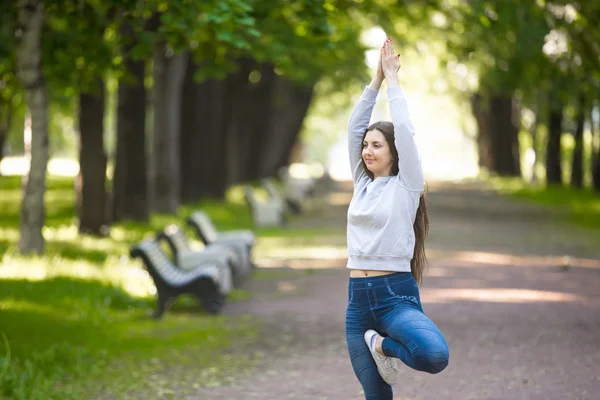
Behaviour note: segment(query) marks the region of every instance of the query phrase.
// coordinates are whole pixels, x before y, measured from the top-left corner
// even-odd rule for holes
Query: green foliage
[[[251,0],[201,1],[189,0],[174,2],[161,0],[145,1],[108,1],[50,0],[45,3],[45,21],[42,44],[42,64],[49,92],[51,151],[55,154],[71,154],[75,151],[77,100],[80,91],[91,91],[97,78],[109,75],[117,78],[124,73],[122,48],[129,44],[135,44],[128,54],[137,59],[151,59],[154,45],[158,41],[166,42],[169,52],[191,51],[200,67],[197,73],[197,79],[222,78],[236,69],[237,61],[244,57],[251,57],[259,63],[272,63],[277,73],[312,85],[324,76],[330,83],[327,87],[331,92],[342,91],[350,84],[365,81],[364,46],[358,41],[363,25],[353,21],[367,21],[362,17],[360,6],[352,2],[335,2],[320,0],[269,2]],[[21,136],[25,106],[21,89],[14,70],[16,2],[2,3],[0,21],[0,106],[10,102],[12,107],[12,133],[9,142],[14,153],[20,153],[23,148]],[[133,35],[124,35],[120,29],[123,24],[130,24]]]
[[[175,52],[190,48],[209,45],[214,46],[217,53],[225,51],[229,48],[238,49],[248,49],[250,45],[249,38],[260,35],[255,28],[255,20],[250,14],[252,8],[246,2],[238,0],[216,1],[201,2],[189,0],[178,2],[171,2],[159,1],[157,7],[161,15],[160,20],[159,33],[173,48]]]
[[[525,200],[544,205],[555,211],[558,217],[562,216],[567,220],[576,225],[593,230],[600,237],[600,195],[589,189],[583,189],[579,190],[567,187],[553,185],[549,186],[533,185],[528,184],[519,179],[493,178],[490,181],[491,186],[499,192],[516,198]]]
[[[117,53],[116,41],[113,36],[105,35],[107,29],[114,29],[115,22],[111,17],[113,12],[108,8],[108,4],[99,2],[82,2],[75,0],[56,0],[49,2],[46,8],[46,22],[43,34],[42,47],[43,67],[53,102],[68,103],[79,94],[80,90],[89,91],[95,87],[95,80],[104,76],[107,70],[113,67],[113,60]]]
[[[451,7],[440,7],[431,14],[431,23],[436,29],[437,37],[443,39],[446,53],[442,55],[442,63],[464,63],[479,76],[479,91],[510,94],[517,88],[527,88],[540,80],[535,78],[541,73],[547,72],[549,68],[538,68],[542,65],[549,64],[542,51],[545,36],[549,30],[546,20],[544,10],[533,1],[499,2],[476,1],[468,3],[460,2]]]
[[[11,145],[11,132],[15,131],[17,126],[22,129],[21,123],[24,112],[24,97],[19,85],[18,79],[16,73],[15,44],[15,34],[17,14],[18,9],[14,1],[5,1],[0,3],[0,126],[2,130],[8,128],[8,141]],[[0,148],[0,153],[4,150]]]
[[[13,107],[21,104],[23,100],[18,89],[18,80],[16,74],[14,47],[14,41],[9,39],[5,44],[1,39],[0,42],[0,101],[2,104],[11,103]],[[6,32],[13,27],[14,29],[14,25],[10,23],[12,21],[6,21],[6,23],[2,20],[7,19],[4,15],[0,21],[0,38],[7,37],[11,38]]]
[[[302,1],[286,1],[273,3],[258,1],[254,1],[254,13],[262,35],[253,42],[252,54],[257,60],[273,62],[279,72],[295,80],[313,82],[325,75],[344,83],[357,79],[364,78],[364,66],[362,62],[365,48],[360,44],[359,39],[363,26],[352,19],[361,20],[360,16],[347,4],[342,2],[338,3],[322,0],[306,0]]]
[[[429,1],[421,7],[421,22],[418,26],[427,28],[428,42],[441,44],[437,51],[441,62],[454,82],[453,86],[462,91],[510,95],[518,95],[526,106],[533,107],[539,92],[560,94],[566,102],[574,98],[579,91],[590,92],[596,91],[600,82],[600,49],[594,45],[599,40],[597,26],[600,21],[599,2],[533,1],[520,0],[509,2],[492,2],[484,0],[465,2]],[[398,25],[397,30],[399,34],[406,32],[405,25]]]

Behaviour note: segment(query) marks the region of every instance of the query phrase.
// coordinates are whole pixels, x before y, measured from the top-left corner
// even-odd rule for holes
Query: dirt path
[[[460,185],[434,184],[430,186],[429,207],[431,230],[428,243],[430,268],[421,291],[424,310],[443,332],[450,347],[450,366],[440,375],[429,375],[402,368],[399,383],[394,387],[395,399],[494,400],[600,399],[600,252],[596,240],[585,231],[563,226],[554,214],[538,207],[505,199],[482,189],[480,184]],[[300,268],[314,268],[314,274],[291,268],[268,269],[272,279],[256,279],[247,284],[253,299],[227,306],[225,313],[232,315],[250,314],[266,324],[265,340],[253,349],[237,349],[256,356],[258,367],[245,376],[223,386],[202,388],[191,398],[201,400],[258,399],[338,400],[363,399],[361,388],[352,371],[346,351],[344,333],[347,275],[344,258],[338,255],[344,244],[345,215],[350,195],[348,185],[339,185],[312,208],[310,215],[293,222],[297,226],[328,226],[339,230],[340,234],[319,240],[320,244],[329,246],[329,252],[287,260],[261,259],[258,265],[287,265]]]

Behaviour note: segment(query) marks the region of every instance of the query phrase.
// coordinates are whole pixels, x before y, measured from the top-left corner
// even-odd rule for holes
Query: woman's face
[[[382,132],[376,129],[366,132],[366,134],[363,142],[362,157],[367,167],[373,174],[375,178],[382,176],[389,176],[391,173],[393,161],[393,157],[388,144]]]

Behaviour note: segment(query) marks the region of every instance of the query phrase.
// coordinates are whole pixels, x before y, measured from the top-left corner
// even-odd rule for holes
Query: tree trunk
[[[285,137],[291,133],[291,129],[287,129],[290,125],[295,110],[293,86],[290,81],[280,76],[276,76],[273,87],[270,105],[270,112],[271,118],[269,121],[268,135],[261,144],[262,146],[261,152],[264,156],[260,160],[259,176],[264,177],[275,176],[277,173],[277,166],[281,159],[281,155],[285,150],[289,142],[289,137]]]
[[[594,101],[590,108],[590,129],[592,137],[592,184],[595,191],[600,192],[600,127],[594,126],[594,120],[593,116],[594,112]]]
[[[502,176],[521,176],[518,135],[519,127],[518,119],[519,111],[514,99],[510,96],[496,95],[489,96],[476,93],[471,98],[472,111],[477,123],[478,129],[477,139],[479,158],[479,166],[485,168],[488,172]]]
[[[312,99],[314,85],[303,85],[295,83],[284,77],[277,76],[273,85],[270,108],[270,114],[268,134],[261,142],[262,147],[259,171],[260,177],[276,176],[279,168],[289,164],[291,150],[296,142],[309,106]]]
[[[249,83],[248,79],[250,72],[252,72],[256,64],[254,60],[250,58],[238,60],[239,70],[229,75],[226,80],[225,105],[224,116],[225,114],[225,159],[227,160],[226,169],[226,186],[242,182],[244,178],[242,152],[247,151],[247,141],[245,135],[248,122],[246,119],[248,110],[247,106],[249,99],[248,91]],[[244,129],[244,134],[240,133]]]
[[[576,118],[576,127],[574,135],[575,146],[574,147],[572,159],[571,184],[572,187],[581,188],[583,187],[583,173],[584,169],[583,162],[583,135],[585,119],[585,97],[582,95],[578,95],[578,108]]]
[[[197,91],[196,84],[193,79],[196,68],[192,56],[188,56],[187,65],[183,80],[182,94],[182,98],[180,110],[181,115],[179,136],[180,136],[179,150],[180,154],[179,162],[180,176],[180,194],[182,202],[186,202],[194,198],[194,190],[195,186],[193,183],[195,175],[192,172],[193,159],[189,156],[193,153],[191,147],[193,136],[192,132],[196,126],[195,110],[197,99]]]
[[[592,163],[592,172],[593,188],[595,191],[600,193],[600,156],[597,152]]]
[[[531,183],[538,183],[537,168],[538,164],[539,166],[538,148],[539,139],[538,138],[538,130],[539,122],[541,118],[543,97],[543,92],[539,89],[536,94],[536,98],[534,111],[534,120],[531,125],[530,132],[532,143],[532,147],[533,159],[531,165],[532,170],[531,179]]]
[[[208,80],[196,85],[192,79],[195,68],[190,61],[183,90],[181,152],[182,196],[187,200],[197,200],[205,196],[222,198],[228,185],[275,175],[279,166],[287,165],[291,149],[296,139],[312,97],[312,86],[308,88],[296,85],[275,75],[272,66],[268,64],[259,65],[252,59],[240,60],[240,69],[223,80]],[[249,82],[248,77],[253,70],[260,71],[261,80],[257,82]]]
[[[124,139],[119,134],[117,126],[116,139],[116,145],[115,150],[112,183],[112,189],[109,194],[110,208],[110,217],[109,222],[115,222],[121,219],[123,215],[123,199],[125,188],[125,167]],[[119,98],[120,86],[117,93],[117,124],[118,126],[119,102]]]
[[[287,165],[290,152],[299,132],[312,96],[312,87],[302,87],[277,76],[271,64],[258,64],[252,59],[240,60],[240,71],[228,79],[228,95],[230,99],[231,113],[227,119],[227,127],[229,171],[229,184],[258,179],[276,174],[277,166],[281,164],[281,159]],[[248,81],[247,75],[254,70],[260,73],[260,81]]]
[[[12,114],[13,110],[11,101],[7,101],[6,104],[0,105],[0,162],[1,164],[4,154],[4,145],[10,131],[12,119]],[[1,177],[1,170],[0,175]]]
[[[476,93],[471,96],[471,108],[477,124],[477,139],[478,161],[479,168],[484,168],[490,172],[493,170],[493,164],[492,159],[490,131],[488,117],[489,112],[487,103],[482,95],[478,93]]]
[[[105,93],[104,81],[98,77],[95,92],[81,92],[79,100],[80,166],[80,173],[77,179],[77,191],[79,222],[79,232],[100,235],[106,234],[107,224],[107,208],[106,177],[107,157],[105,152],[103,139],[104,131]]]
[[[519,125],[516,121],[515,114],[517,114],[513,98],[508,96],[491,96],[489,103],[489,120],[492,160],[492,171],[501,176],[520,176],[520,156],[518,138]]]
[[[563,106],[559,99],[550,99],[550,105],[548,131],[548,139],[546,159],[546,180],[548,184],[560,184],[562,181],[561,154],[561,140],[562,132]]]
[[[23,253],[44,253],[44,240],[42,231],[45,221],[45,211],[44,200],[47,164],[49,155],[47,95],[45,81],[42,70],[41,59],[41,34],[44,18],[44,2],[40,0],[20,0],[19,5],[19,27],[17,35],[18,40],[16,58],[20,81],[25,92],[26,101],[31,114],[26,120],[25,135],[27,141],[30,134],[30,146],[26,142],[26,155],[30,161],[30,168],[28,173],[24,178],[24,189],[21,212],[19,250]]]
[[[197,67],[189,56],[182,96],[183,102],[181,109],[182,114],[181,129],[181,156],[182,198],[186,201],[196,201],[204,197],[220,199],[224,198],[227,186],[226,181],[226,167],[224,127],[226,118],[224,111],[226,106],[225,95],[225,80],[206,80],[201,83],[196,83],[193,77]]]
[[[127,220],[147,221],[149,216],[148,202],[146,148],[145,140],[146,114],[146,91],[144,86],[145,70],[145,60],[132,60],[131,53],[132,43],[124,48],[122,52],[126,75],[119,79],[117,117],[117,153],[115,165],[112,196],[113,204],[113,217],[114,221]],[[130,26],[125,25],[121,26],[121,35],[133,37],[134,33]]]
[[[240,106],[243,110],[242,124],[243,129],[237,133],[241,151],[238,156],[241,162],[240,177],[240,181],[248,181],[260,179],[259,170],[261,161],[270,149],[263,145],[269,142],[269,121],[276,117],[271,112],[271,106],[273,94],[273,86],[277,77],[272,64],[261,64],[258,68],[260,75],[260,81],[256,82],[248,82],[247,88],[244,92],[245,98]]]
[[[311,87],[298,88],[294,95],[294,104],[297,106],[293,109],[292,114],[289,118],[290,123],[286,128],[289,134],[285,135],[287,143],[285,143],[284,148],[280,155],[279,161],[276,166],[274,173],[282,167],[289,165],[291,156],[294,146],[297,141],[307,112],[312,101],[314,90],[313,92],[314,86],[309,86]]]
[[[1,164],[4,154],[4,144],[6,140],[7,135],[7,131],[0,127],[0,162]],[[2,171],[0,169],[0,176],[2,175]]]
[[[152,206],[155,211],[168,213],[176,213],[181,202],[180,173],[180,131],[182,86],[187,64],[187,52],[169,57],[166,53],[167,49],[164,43],[159,43],[155,46],[154,57],[154,80],[153,93],[154,115],[152,171],[153,182],[152,186],[153,190]]]

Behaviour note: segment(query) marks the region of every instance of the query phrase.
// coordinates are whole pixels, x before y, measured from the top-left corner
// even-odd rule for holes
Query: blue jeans
[[[413,369],[434,374],[443,371],[448,364],[449,352],[447,344],[440,331],[422,311],[418,287],[410,272],[399,272],[382,276],[359,278],[350,277],[348,291],[348,305],[346,315],[346,340],[353,369],[363,388],[366,400],[393,400],[392,387],[381,378],[371,354],[363,338],[366,330],[373,329],[384,337],[382,348],[385,355],[397,358]]]

